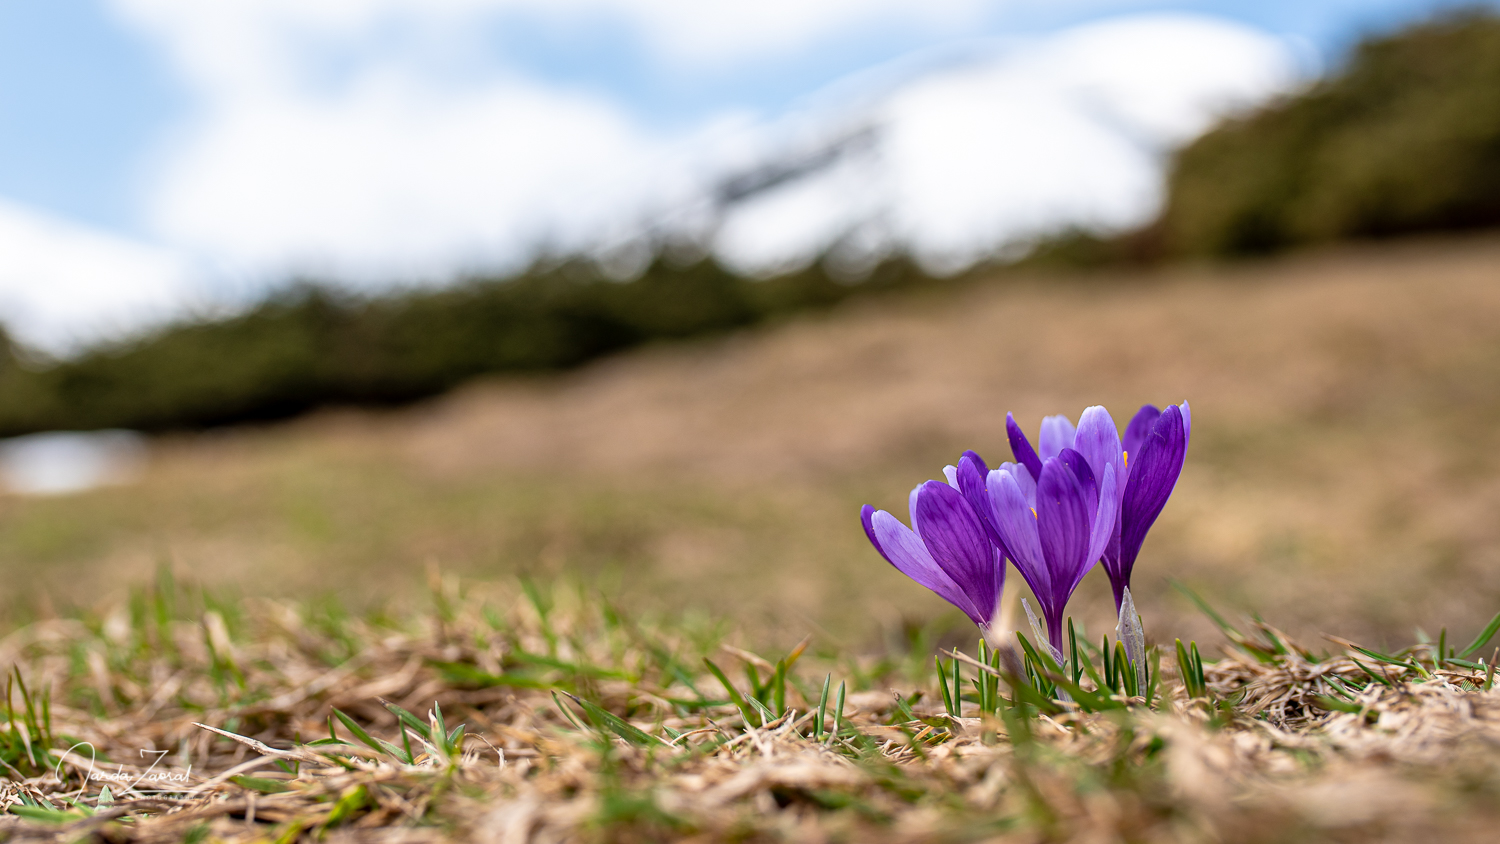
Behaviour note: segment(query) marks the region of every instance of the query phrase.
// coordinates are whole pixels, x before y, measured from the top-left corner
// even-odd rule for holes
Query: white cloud
[[[174,314],[198,298],[189,283],[189,265],[177,252],[73,224],[11,203],[0,201],[0,318],[16,339],[54,353],[64,353],[101,337],[118,336]]]
[[[506,80],[462,92],[445,91],[393,73],[372,73],[337,101],[318,101],[308,97],[261,97],[234,102],[179,136],[150,201],[151,220],[167,240],[265,272],[324,271],[342,276],[380,279],[449,271],[456,267],[521,262],[538,244],[596,228],[627,211],[645,188],[636,183],[642,164],[651,160],[657,145],[614,105],[598,99]]]
[[[1262,100],[1296,82],[1295,60],[1287,44],[1246,27],[1206,18],[1173,15],[1124,18],[1064,32],[1023,47],[998,50],[994,58],[915,80],[869,107],[862,119],[879,131],[874,146],[831,169],[767,192],[730,212],[717,241],[717,252],[732,265],[751,272],[773,271],[810,258],[856,226],[866,242],[910,250],[935,270],[961,268],[1007,244],[1074,225],[1112,230],[1145,222],[1159,204],[1165,155],[1169,149],[1199,133],[1224,111]]]
[[[834,166],[788,182],[731,209],[715,242],[718,253],[737,267],[761,271],[795,265],[844,237],[871,249],[910,248],[934,267],[961,267],[1004,242],[1071,224],[1118,227],[1144,219],[1158,199],[1162,150],[1198,131],[1229,103],[1255,100],[1288,85],[1295,64],[1287,44],[1238,24],[1181,16],[1123,18],[1020,44],[996,45],[990,59],[913,78],[878,97],[848,97],[857,85],[816,101],[822,111],[768,122],[719,115],[688,131],[653,131],[627,104],[490,65],[459,83],[440,70],[449,54],[482,49],[471,33],[497,15],[526,14],[555,22],[604,16],[686,73],[752,60],[764,62],[850,27],[903,24],[949,30],[983,12],[981,0],[771,0],[761,3],[641,0],[113,0],[116,8],[157,40],[201,99],[201,109],[156,157],[147,204],[150,225],[160,238],[210,264],[268,280],[298,272],[369,281],[445,277],[463,269],[515,267],[540,247],[583,249],[664,217],[698,221],[716,182],[747,160],[776,156],[860,122],[876,127],[878,142]],[[319,76],[330,53],[345,59],[336,85]]]

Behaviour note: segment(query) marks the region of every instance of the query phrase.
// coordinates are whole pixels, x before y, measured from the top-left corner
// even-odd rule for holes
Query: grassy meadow
[[[337,597],[355,606],[403,602],[434,568],[488,581],[520,574],[581,579],[628,603],[713,613],[784,647],[810,633],[834,645],[878,649],[904,628],[936,619],[967,639],[966,621],[885,564],[863,539],[856,513],[866,501],[905,516],[906,492],[972,446],[994,464],[1010,457],[1002,429],[1007,409],[1033,434],[1042,415],[1104,403],[1122,424],[1139,404],[1191,400],[1196,425],[1185,474],[1138,563],[1135,592],[1152,630],[1204,637],[1204,622],[1164,584],[1177,577],[1234,612],[1257,612],[1305,639],[1334,631],[1370,642],[1406,641],[1415,627],[1477,629],[1500,605],[1500,428],[1500,241],[1475,239],[1324,251],[1231,266],[1071,275],[997,276],[955,294],[883,298],[722,338],[666,344],[615,357],[566,375],[481,381],[439,400],[395,412],[331,411],[290,423],[159,438],[139,482],[76,495],[0,501],[0,565],[13,611],[22,615],[113,600],[161,565],[228,594]],[[1096,628],[1110,621],[1103,575],[1085,581],[1074,610]]]
[[[0,839],[19,841],[400,841],[1215,842],[1489,840],[1500,790],[1500,705],[1484,623],[1500,609],[1500,240],[1481,238],[1346,248],[1228,266],[989,277],[955,291],[869,298],[725,337],[646,347],[564,375],[488,380],[407,410],[328,411],[293,422],[157,438],[137,482],[68,496],[0,498],[0,564],[10,616],[0,661],[10,671],[0,739]],[[1000,463],[1008,409],[1033,433],[1043,415],[1103,402],[1122,423],[1140,403],[1191,400],[1195,426],[1186,471],[1135,568],[1134,591],[1159,657],[1144,687],[1092,646],[1114,621],[1104,576],[1091,574],[1070,609],[1087,634],[1066,668],[976,653],[970,624],[882,561],[865,540],[856,511],[866,501],[905,515],[906,492],[969,447]],[[1177,578],[1225,612],[1234,631],[1219,629],[1167,580]],[[1202,665],[1174,650],[1176,637],[1202,646]]]

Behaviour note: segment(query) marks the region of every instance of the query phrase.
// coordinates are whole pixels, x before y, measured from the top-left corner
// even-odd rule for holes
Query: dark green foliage
[[[184,322],[127,344],[93,350],[73,360],[29,366],[8,341],[0,342],[0,436],[59,429],[81,430],[120,427],[147,430],[187,429],[290,416],[319,406],[396,404],[434,395],[482,373],[551,371],[576,366],[608,353],[649,342],[721,332],[790,313],[829,306],[854,294],[920,285],[926,279],[909,261],[888,261],[861,284],[841,284],[819,266],[785,276],[758,281],[733,275],[707,259],[683,266],[662,258],[632,282],[605,279],[589,262],[576,261],[533,269],[514,278],[477,278],[446,287],[364,299],[311,285],[290,289],[235,317]]]
[[[1262,253],[1296,245],[1350,238],[1375,238],[1422,231],[1457,230],[1500,225],[1500,16],[1473,10],[1362,43],[1344,69],[1305,92],[1243,118],[1226,122],[1179,153],[1171,176],[1166,209],[1158,227],[1167,254],[1224,256]]]
[[[1195,641],[1186,648],[1178,638],[1175,643],[1179,674],[1190,698],[1207,698],[1209,694],[1201,657]]]

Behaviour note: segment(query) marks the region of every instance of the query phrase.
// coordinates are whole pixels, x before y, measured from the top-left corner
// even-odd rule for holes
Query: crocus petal
[[[1116,427],[1108,411],[1103,406],[1093,406],[1086,409],[1080,418],[1073,447],[1085,457],[1095,477],[1102,480],[1106,466],[1112,466],[1117,480],[1117,499],[1123,495],[1125,471],[1122,442]]]
[[[1146,404],[1140,409],[1127,426],[1123,441],[1123,450],[1128,456],[1129,467],[1133,468],[1137,460],[1141,446],[1162,412],[1154,405]]]
[[[1018,471],[1014,473],[999,469],[992,471],[987,478],[987,486],[993,506],[993,515],[997,529],[1012,560],[1034,593],[1039,596],[1049,593],[1051,582],[1040,545],[1036,516],[1016,480],[1018,474],[1030,474],[1020,467],[1016,467]]]
[[[1084,573],[1101,558],[1112,541],[1118,528],[1121,497],[1115,492],[1120,486],[1113,464],[1106,464],[1100,490],[1098,508],[1094,520],[1090,539],[1088,559]]]
[[[1184,436],[1185,440],[1190,442],[1191,436],[1191,414],[1188,402],[1184,401],[1179,407],[1183,416]]]
[[[1076,430],[1070,419],[1063,415],[1046,416],[1042,422],[1039,443],[1041,460],[1045,461],[1056,456],[1065,448],[1073,448]]]
[[[987,464],[979,454],[972,450],[966,450],[961,456],[960,463],[965,459],[968,459],[975,463],[980,471],[981,475],[987,475],[989,470]]]
[[[1039,478],[1042,468],[1042,462],[1011,414],[1007,413],[1006,421],[1007,433],[1014,458],[1017,463],[1026,467],[1034,482]]]
[[[986,486],[987,468],[982,458],[972,452],[966,452],[959,462],[956,474],[959,491],[983,524],[990,540],[995,544],[1002,555],[1010,557],[995,526],[993,507]]]
[[[1091,514],[1097,510],[1099,495],[1099,488],[1094,474],[1085,457],[1075,449],[1065,448],[1059,454],[1057,458],[1067,465],[1079,482],[1085,493],[1084,501],[1087,509]]]
[[[1093,513],[1087,505],[1085,489],[1068,465],[1060,458],[1045,462],[1037,493],[1037,522],[1040,544],[1051,579],[1051,589],[1048,595],[1038,595],[1051,622],[1055,622],[1077,582],[1081,579],[1089,550]]]
[[[978,623],[978,613],[972,602],[947,573],[941,569],[915,533],[886,511],[878,511],[866,504],[861,510],[861,518],[867,535],[878,552],[894,567],[922,586],[932,591],[958,608]]]
[[[973,617],[977,624],[987,624],[992,616],[999,594],[1003,572],[1002,564],[982,524],[970,505],[957,490],[945,484],[932,481],[925,484],[918,495],[917,510],[920,514],[919,537],[934,561],[967,596],[979,615]]]
[[[1187,443],[1184,421],[1180,408],[1170,405],[1161,415],[1140,448],[1140,455],[1131,470],[1123,502],[1121,547],[1119,565],[1120,571],[1127,579],[1144,538],[1171,494],[1183,467]]]
[[[861,522],[868,539],[875,548],[885,557],[885,554],[874,530],[872,521],[874,514],[878,511],[871,505],[866,504],[861,507]]]
[[[1019,464],[1006,462],[1001,465],[1000,470],[1010,472],[1021,490],[1030,507],[1035,507],[1036,480],[1029,470]]]
[[[959,489],[957,475],[957,467],[950,465],[946,465],[943,469],[944,476],[948,484],[955,489]]]

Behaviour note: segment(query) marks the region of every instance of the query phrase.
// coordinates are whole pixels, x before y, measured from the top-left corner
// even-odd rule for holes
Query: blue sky
[[[92,224],[130,233],[141,231],[137,200],[142,164],[159,138],[194,109],[194,97],[155,46],[97,0],[0,0],[0,195]],[[718,72],[684,74],[655,60],[646,45],[620,39],[617,23],[606,18],[564,28],[523,15],[498,16],[484,39],[492,61],[565,84],[593,88],[620,100],[654,123],[680,126],[732,104],[771,113],[841,76],[931,44],[943,36],[877,21],[768,65],[729,67]],[[1107,14],[1144,10],[1179,10],[1221,15],[1268,31],[1305,37],[1326,61],[1335,61],[1361,33],[1386,29],[1459,3],[1442,0],[1338,0],[1330,2],[1216,0],[1192,3],[1034,3],[991,12],[976,35],[1030,35],[1048,32]],[[330,56],[330,76],[337,77],[338,59]]]
[[[191,100],[150,45],[118,24],[98,3],[87,0],[0,0],[0,195],[96,224],[130,230],[134,225],[131,176],[136,163],[163,128],[191,108]]]
[[[310,268],[357,275],[392,258],[375,249],[367,261],[319,263],[321,255],[358,256],[362,243],[380,241],[380,204],[426,191],[422,173],[373,189],[364,180],[406,158],[483,156],[468,137],[494,132],[496,154],[522,161],[583,138],[576,156],[609,151],[578,167],[578,183],[554,190],[522,165],[490,174],[492,189],[525,197],[595,190],[597,173],[633,168],[633,161],[673,156],[733,127],[773,120],[827,85],[862,70],[924,51],[933,56],[966,44],[1033,43],[1090,22],[1149,12],[1189,13],[1229,22],[1278,40],[1303,73],[1336,62],[1354,40],[1461,4],[1444,0],[1210,0],[1167,4],[1121,0],[867,0],[764,0],[752,14],[747,4],[681,0],[320,0],[0,0],[0,222],[36,235],[35,252],[9,273],[0,254],[0,318],[44,314],[21,306],[49,273],[47,251],[58,252],[75,227],[101,261],[116,252],[137,269],[107,286],[129,302],[152,303],[186,282],[146,283],[162,274],[224,279],[268,278]],[[501,211],[455,193],[456,188],[424,198],[431,231],[418,231],[405,255],[431,275],[481,264],[497,255],[494,232],[477,226],[450,237],[442,228]],[[327,180],[307,197],[310,218],[279,221],[278,209],[301,204],[295,186]],[[325,148],[282,167],[268,148],[296,158],[303,134]],[[512,149],[503,140],[535,125],[554,132]],[[435,139],[410,129],[428,117],[448,127]],[[81,258],[54,273],[59,280],[91,271]],[[351,218],[313,237],[308,221]],[[524,229],[525,208],[493,228]],[[536,243],[547,234],[526,230],[511,239]],[[268,186],[281,171],[291,186],[277,192]],[[89,298],[103,288],[82,286],[70,298]],[[571,169],[562,151],[548,173]],[[511,123],[486,120],[512,108]],[[430,171],[461,186],[462,176]],[[383,223],[410,232],[411,222]],[[551,212],[573,215],[564,202]]]

